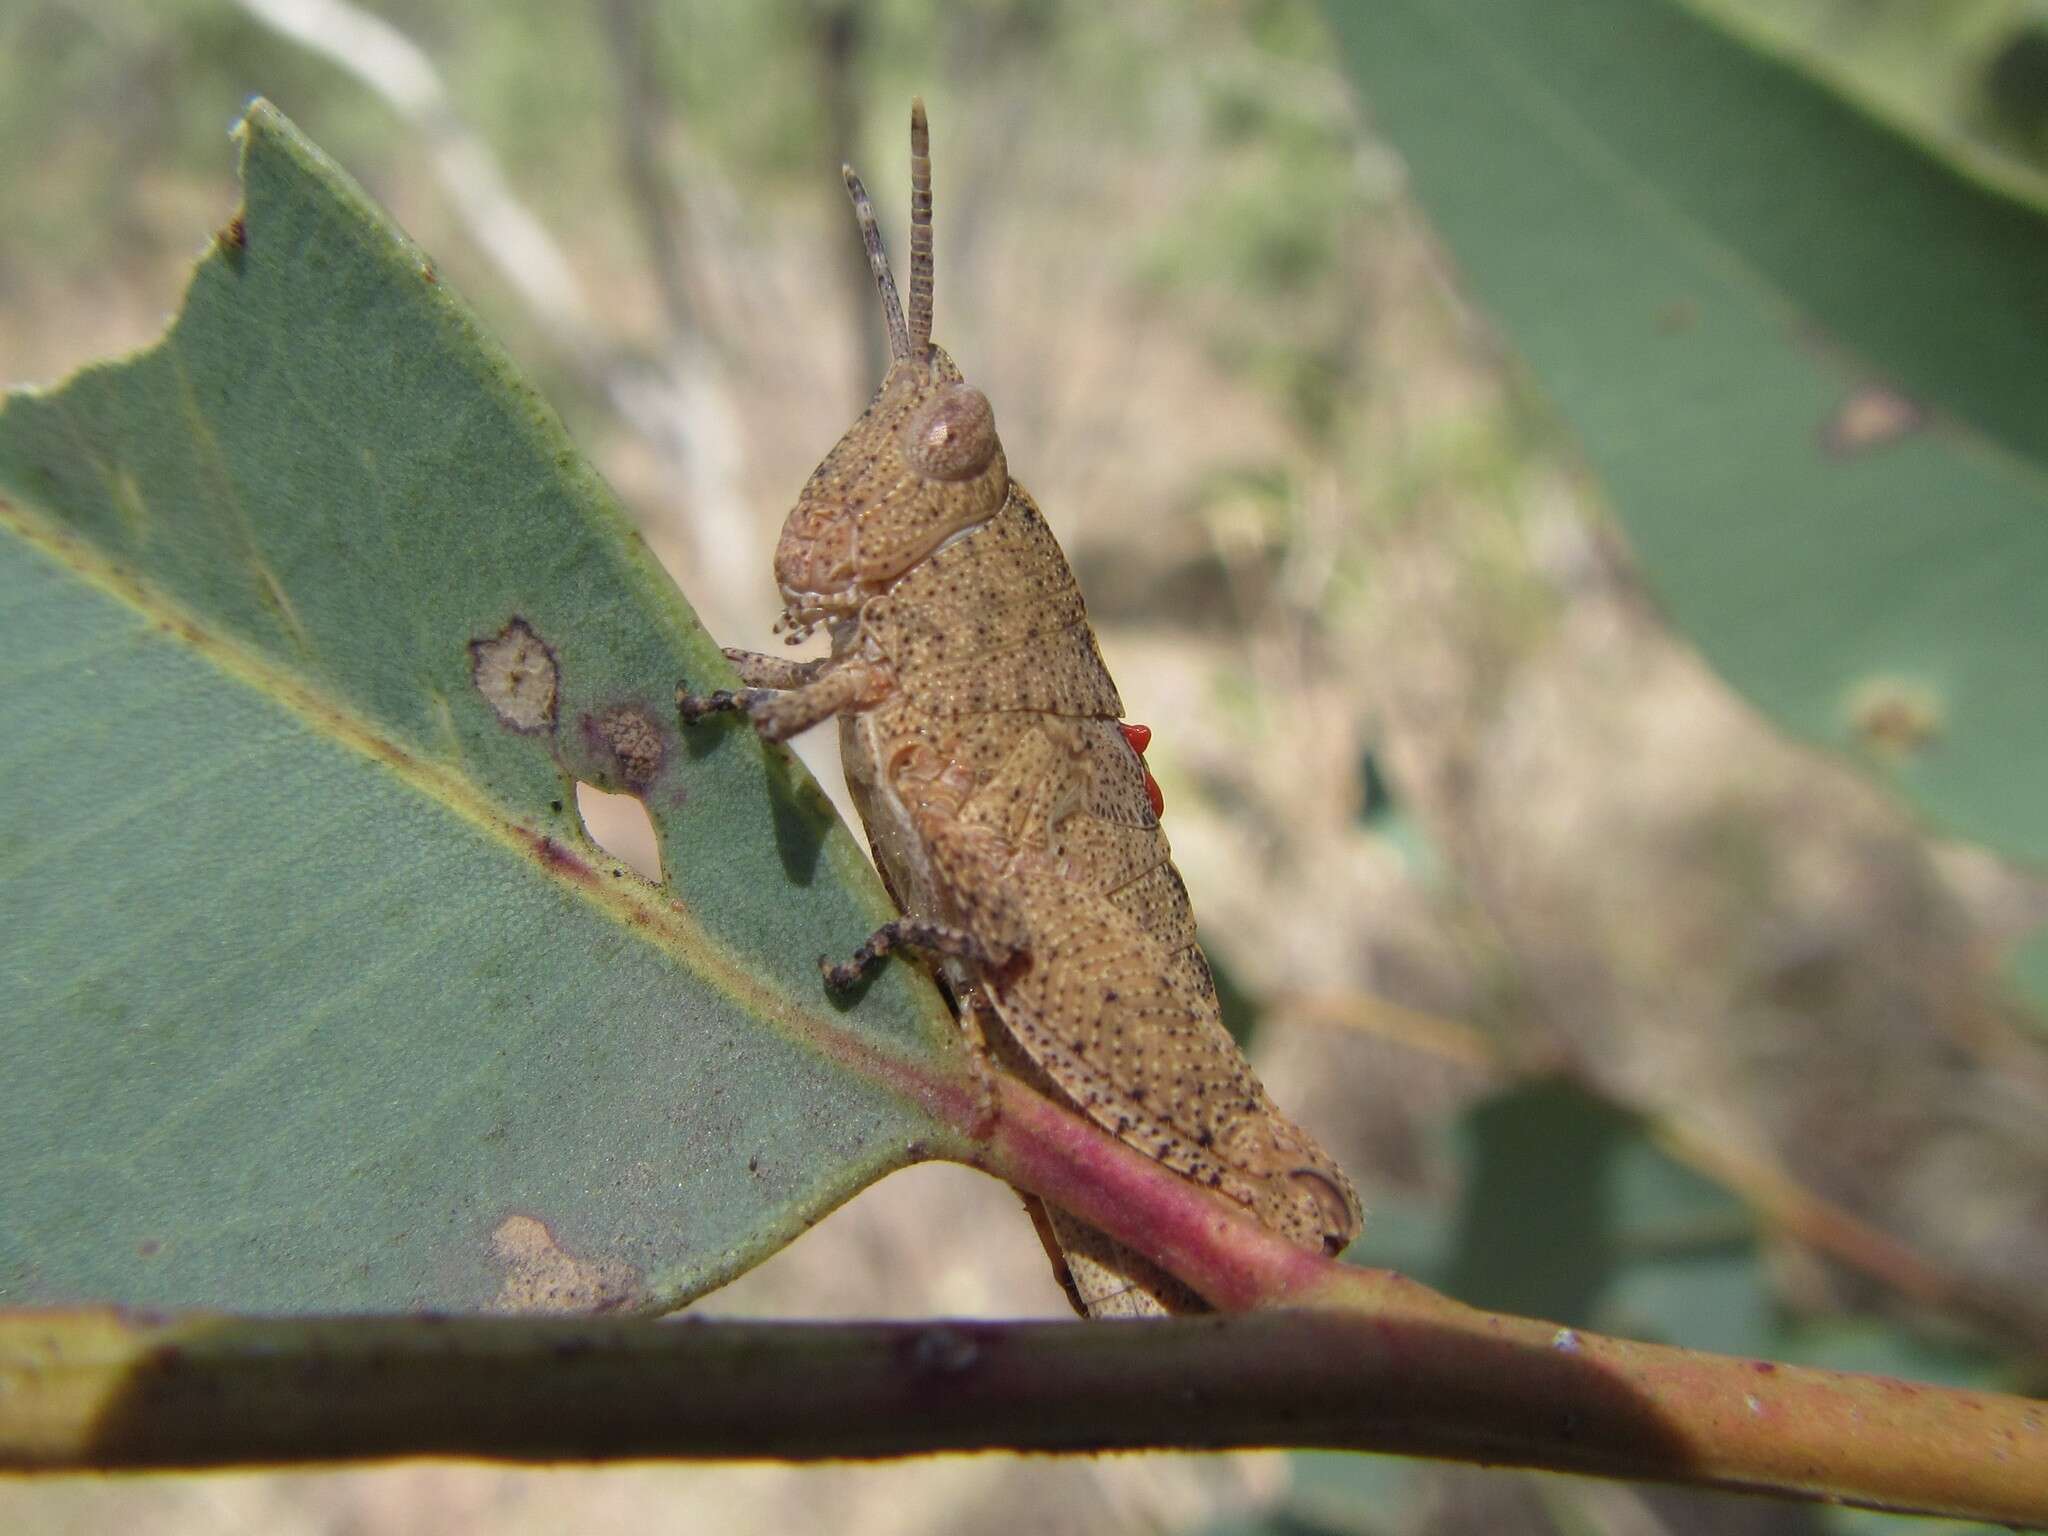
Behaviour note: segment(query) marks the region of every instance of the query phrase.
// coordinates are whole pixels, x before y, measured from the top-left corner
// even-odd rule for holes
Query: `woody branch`
[[[297,1320],[127,1316],[110,1310],[0,1314],[0,1470],[60,1471],[273,1464],[431,1454],[536,1462],[664,1457],[801,1459],[887,1456],[958,1450],[1309,1447],[1395,1452],[1754,1491],[2015,1523],[2048,1519],[2048,1404],[1631,1345],[1469,1311],[1389,1276],[1357,1271],[1317,1309],[1125,1324],[801,1324],[485,1318]]]

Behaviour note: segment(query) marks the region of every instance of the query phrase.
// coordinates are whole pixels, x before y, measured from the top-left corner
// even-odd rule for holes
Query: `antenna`
[[[909,342],[913,356],[923,356],[929,349],[932,334],[934,273],[931,173],[928,126],[922,97],[914,97],[911,109],[911,207],[908,324]]]
[[[863,242],[882,303],[892,362],[908,360],[912,355],[910,339],[898,293],[869,196],[862,182],[850,165],[842,165],[842,174],[853,203]]]

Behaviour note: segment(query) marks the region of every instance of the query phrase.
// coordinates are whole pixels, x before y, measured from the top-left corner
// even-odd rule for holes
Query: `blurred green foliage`
[[[2048,862],[2048,805],[2036,789],[2048,742],[2041,682],[2048,630],[2037,574],[2048,567],[2048,285],[2048,214],[1971,178],[1668,1],[1483,6],[1447,3],[1332,6],[1354,70],[1469,281],[1579,439],[1651,583],[1679,625],[1726,678],[1797,735],[1841,749],[1950,831],[2036,865]]]
[[[1814,77],[1953,162],[1962,173],[1983,179],[2017,196],[2048,207],[2048,9],[2037,0],[1686,0],[1687,4],[1762,49],[1792,61]]]

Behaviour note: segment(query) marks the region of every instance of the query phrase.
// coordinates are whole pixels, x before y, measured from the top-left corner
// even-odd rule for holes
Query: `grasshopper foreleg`
[[[832,660],[829,656],[801,661],[728,647],[722,652],[748,687],[775,690],[798,689],[816,680]]]
[[[719,690],[703,695],[691,694],[685,685],[677,687],[676,704],[683,723],[693,724],[712,712],[743,709],[761,736],[780,742],[844,711],[868,707],[886,695],[890,679],[884,669],[864,660],[790,663],[752,653],[730,653],[745,680],[763,677],[787,679],[793,686],[750,686],[737,690]]]
[[[828,986],[834,990],[849,989],[871,968],[892,951],[907,947],[962,960],[981,967],[992,967],[1008,957],[995,955],[989,946],[964,929],[919,918],[900,918],[881,925],[858,947],[847,961],[835,963],[828,957],[820,957],[819,966]]]
[[[689,693],[684,686],[679,686],[674,699],[683,724],[693,725],[711,714],[732,711],[752,712],[756,700],[768,694],[769,690],[749,687],[738,690],[721,689],[702,695]]]

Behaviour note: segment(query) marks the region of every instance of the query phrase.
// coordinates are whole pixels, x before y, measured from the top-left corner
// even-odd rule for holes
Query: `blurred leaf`
[[[1764,1296],[1746,1212],[1733,1197],[1667,1158],[1649,1142],[1636,1118],[1563,1082],[1522,1085],[1470,1110],[1460,1130],[1466,1172],[1446,1290],[1474,1305],[1588,1327],[1615,1328],[1701,1347],[1754,1350]]]
[[[1223,1024],[1240,1049],[1249,1050],[1259,1027],[1260,1013],[1259,1002],[1240,985],[1233,970],[1227,963],[1205,951],[1205,957],[1214,980]]]
[[[1789,69],[1751,52],[1669,0],[1393,0],[1331,5],[1353,71],[1468,278],[1582,439],[1649,577],[1678,621],[1734,684],[1799,734],[1853,751],[1948,828],[2016,857],[2048,861],[2048,797],[2038,793],[2038,764],[2048,760],[2048,711],[2040,707],[2048,612],[2038,593],[2048,551],[2048,218],[1969,183]]]
[[[1838,1536],[2009,1536],[2010,1527],[1989,1525],[1978,1522],[1890,1514],[1878,1511],[1834,1507],[1817,1509],[1814,1514],[1822,1529]]]
[[[1620,1112],[1564,1084],[1541,1084],[1497,1096],[1471,1110],[1462,1125],[1467,1173],[1459,1214],[1456,1253],[1444,1287],[1472,1305],[1580,1325],[1590,1324],[1593,1304],[1618,1259],[1616,1224],[1609,1178],[1614,1157],[1633,1123]]]
[[[2016,946],[2007,961],[2006,973],[2017,990],[2035,1004],[2036,1011],[2033,1022],[2039,1031],[2048,1034],[2048,933],[2035,933]]]
[[[1372,1536],[1408,1528],[1403,1518],[1423,1480],[1423,1464],[1408,1458],[1327,1452],[1298,1452],[1289,1458],[1291,1480],[1286,1507],[1305,1530],[1353,1536]]]
[[[1979,178],[2048,209],[2048,92],[2042,64],[2048,43],[2048,12],[2029,0],[1866,0],[1846,7],[1837,0],[1682,0],[1693,9],[1762,51],[1784,58],[1829,88],[1954,164],[1961,174]]]
[[[1758,1254],[1752,1246],[1732,1250],[1636,1260],[1618,1268],[1600,1299],[1597,1328],[1682,1341],[1688,1347],[1735,1355],[1766,1356],[1774,1348],[1774,1309]]]
[[[1960,1340],[1934,1340],[1870,1318],[1837,1318],[1812,1321],[1785,1320],[1777,1329],[1772,1342],[1774,1359],[1840,1370],[1870,1372],[1941,1385],[1995,1391],[2025,1390],[2013,1367]]]
[[[929,985],[893,967],[844,1015],[828,1007],[812,958],[854,944],[888,907],[864,861],[793,760],[724,725],[677,737],[671,690],[726,675],[718,653],[560,429],[420,253],[272,108],[258,102],[243,127],[246,208],[196,270],[183,313],[158,346],[48,392],[13,395],[0,416],[0,603],[7,614],[0,989],[8,1088],[0,1113],[0,1291],[11,1303],[85,1297],[269,1311],[674,1302],[731,1277],[940,1132],[922,1111],[872,1080],[878,1062],[950,1071],[953,1026]],[[666,884],[644,882],[587,841],[574,810],[576,781],[639,795],[659,835]]]
[[[1449,1279],[1458,1249],[1459,1234],[1455,1214],[1439,1202],[1390,1188],[1374,1190],[1369,1199],[1367,1231],[1348,1252],[1354,1261],[1400,1272],[1436,1289],[1449,1289]]]
[[[2048,13],[2043,13],[2010,33],[1985,67],[1981,84],[1983,105],[1994,126],[2038,167],[2048,166]],[[2038,179],[2048,186],[2048,173]]]
[[[1359,795],[1358,819],[1361,825],[1373,825],[1387,822],[1402,810],[1395,798],[1393,788],[1381,766],[1379,749],[1368,746],[1361,751],[1358,765]]]
[[[1785,1317],[1774,1302],[1754,1217],[1737,1196],[1662,1151],[1640,1119],[1566,1082],[1535,1082],[1508,1089],[1469,1110],[1458,1130],[1464,1192],[1456,1216],[1456,1245],[1442,1287],[1471,1304],[1687,1347],[2011,1390],[1997,1358],[1965,1342],[1929,1343],[1898,1327],[1844,1322],[1818,1326]]]

